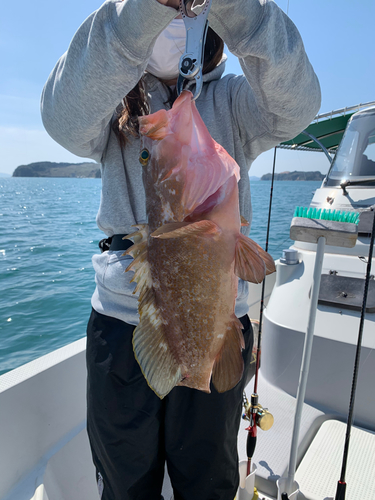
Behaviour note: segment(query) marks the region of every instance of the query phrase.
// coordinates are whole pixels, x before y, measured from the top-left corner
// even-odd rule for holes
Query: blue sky
[[[66,151],[52,140],[43,129],[39,111],[39,99],[44,83],[57,60],[66,50],[73,35],[84,19],[101,4],[101,0],[66,0],[62,2],[32,1],[19,0],[3,2],[0,24],[0,172],[11,174],[18,165],[39,161],[68,161],[77,162],[82,160]],[[375,0],[350,0],[277,0],[278,5],[285,11],[289,8],[289,15],[300,30],[309,57],[320,80],[323,98],[320,113],[375,100],[375,40],[372,23],[375,16]],[[277,171],[294,170],[320,170],[325,173],[329,165],[323,154],[279,151]],[[272,151],[260,156],[253,165],[250,174],[259,176],[272,170]],[[230,54],[226,72],[241,73],[241,69],[236,58]]]

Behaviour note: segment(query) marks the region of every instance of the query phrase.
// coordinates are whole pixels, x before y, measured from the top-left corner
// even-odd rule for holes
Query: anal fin
[[[212,378],[212,382],[219,393],[227,391],[233,388],[242,378],[244,368],[244,364],[241,352],[245,345],[242,330],[242,324],[235,316],[232,323],[227,328],[224,343],[221,350],[217,356],[213,367]]]

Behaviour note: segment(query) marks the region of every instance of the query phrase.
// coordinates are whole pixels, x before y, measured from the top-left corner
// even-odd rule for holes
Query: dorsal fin
[[[134,225],[131,227],[135,227],[139,230],[134,232],[133,232],[122,238],[124,240],[129,239],[133,241],[135,245],[136,244],[142,241],[146,241],[147,240],[148,232],[148,224],[137,224],[139,225]]]
[[[153,294],[145,297],[142,304],[141,322],[136,328],[133,334],[133,347],[136,358],[138,362],[150,388],[162,399],[173,389],[182,378],[180,367],[173,357],[166,340],[164,332],[164,327],[155,307]]]
[[[147,240],[141,240],[140,242],[134,245],[133,245],[125,252],[121,255],[129,255],[135,259],[141,255],[145,253],[147,253]]]
[[[138,232],[133,233],[126,238],[137,242],[124,253],[130,255],[134,258],[126,271],[135,271],[131,282],[135,281],[137,285],[133,293],[139,293],[138,306],[140,317],[140,322],[133,334],[133,347],[135,355],[143,374],[152,390],[161,398],[165,397],[170,391],[181,379],[181,371],[170,351],[166,339],[163,324],[155,304],[155,297],[149,265],[147,258],[148,252],[147,247],[148,225],[141,225]]]
[[[241,215],[241,226],[249,226],[249,222]]]

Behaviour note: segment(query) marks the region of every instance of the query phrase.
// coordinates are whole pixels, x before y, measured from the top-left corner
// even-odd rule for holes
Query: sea
[[[97,228],[95,220],[100,201],[101,179],[51,178],[0,178],[0,375],[85,336],[86,326],[91,309],[90,299],[95,287],[91,261],[92,255],[99,252],[98,243],[105,235]],[[281,258],[283,250],[293,244],[289,238],[289,227],[296,206],[308,206],[316,189],[320,187],[321,182],[294,181],[276,181],[274,185],[268,250],[275,259]],[[267,181],[252,181],[251,186],[253,213],[251,237],[265,249],[271,183]]]

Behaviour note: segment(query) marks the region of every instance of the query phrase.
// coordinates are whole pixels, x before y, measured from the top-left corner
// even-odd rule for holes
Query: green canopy
[[[347,123],[353,114],[359,110],[374,104],[375,102],[363,104],[343,109],[320,115],[318,115],[305,131],[316,138],[330,153],[334,153],[339,145],[346,127]],[[286,149],[312,151],[322,151],[322,149],[310,136],[301,133],[291,140],[282,143],[277,147]]]

